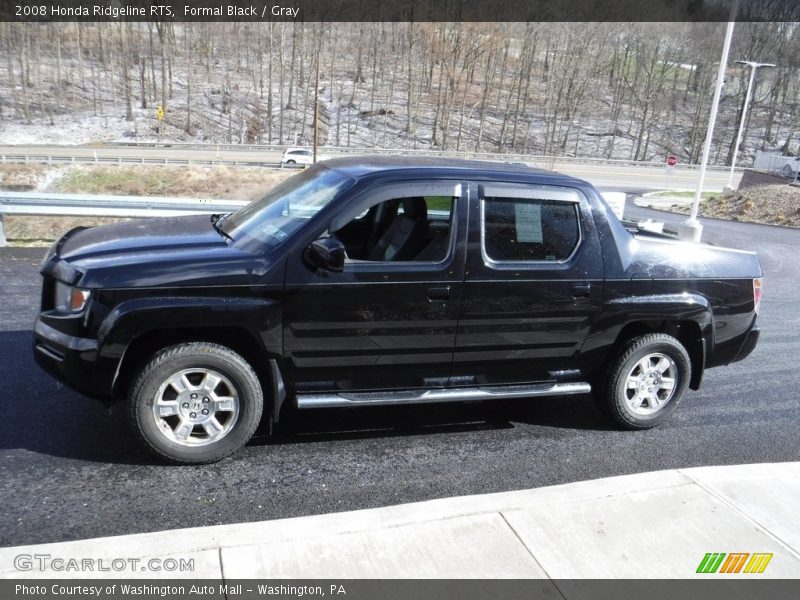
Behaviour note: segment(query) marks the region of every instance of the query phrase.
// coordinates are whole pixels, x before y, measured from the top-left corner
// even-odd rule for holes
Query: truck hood
[[[57,242],[43,265],[42,272],[51,274],[59,279],[82,287],[93,288],[157,287],[228,285],[240,285],[254,282],[268,270],[272,262],[268,257],[254,255],[238,248],[214,229],[208,215],[170,218],[151,218],[126,221],[112,225],[73,230]]]

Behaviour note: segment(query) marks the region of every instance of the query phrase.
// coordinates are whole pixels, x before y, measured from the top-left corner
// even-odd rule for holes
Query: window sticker
[[[543,238],[541,212],[541,205],[537,203],[519,202],[515,202],[515,209],[516,241],[523,243],[543,243]]]

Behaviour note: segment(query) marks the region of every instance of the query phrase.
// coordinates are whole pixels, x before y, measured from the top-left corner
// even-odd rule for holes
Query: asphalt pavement
[[[766,277],[760,320],[762,334],[759,346],[745,362],[708,371],[701,391],[690,392],[668,422],[657,429],[639,432],[617,431],[600,415],[587,397],[521,400],[502,404],[470,404],[315,411],[293,416],[270,441],[259,435],[243,451],[217,464],[199,467],[175,467],[158,464],[137,450],[121,409],[109,414],[103,406],[59,385],[34,365],[31,349],[31,325],[38,309],[39,281],[37,270],[44,249],[0,249],[0,276],[5,294],[0,310],[0,510],[0,546],[41,543],[178,528],[245,522],[385,506],[430,499],[515,490],[632,473],[699,466],[800,460],[798,375],[795,361],[800,352],[797,281],[800,276],[800,230],[703,219],[706,241],[758,251]],[[633,206],[629,199],[626,217],[679,221],[684,218]]]

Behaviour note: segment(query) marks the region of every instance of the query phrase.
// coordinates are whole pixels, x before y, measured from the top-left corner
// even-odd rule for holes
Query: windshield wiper
[[[222,229],[224,222],[230,213],[226,214],[214,214],[210,215],[210,220],[212,225],[217,232],[224,237],[233,241],[235,240],[227,232]]]

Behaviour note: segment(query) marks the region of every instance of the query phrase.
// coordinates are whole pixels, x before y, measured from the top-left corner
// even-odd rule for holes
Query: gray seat
[[[444,259],[447,255],[450,238],[449,229],[439,229],[434,232],[433,236],[423,249],[413,260],[420,262],[438,262]]]
[[[425,247],[428,234],[427,206],[424,198],[420,197],[402,199],[403,212],[397,215],[388,228],[368,254],[367,260],[374,261],[400,261],[411,260]]]

